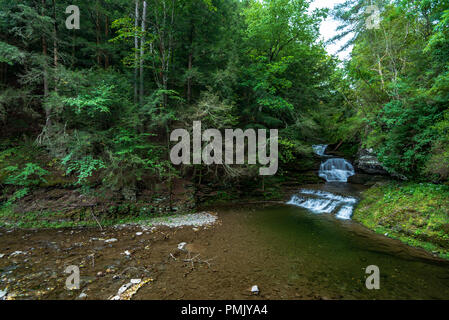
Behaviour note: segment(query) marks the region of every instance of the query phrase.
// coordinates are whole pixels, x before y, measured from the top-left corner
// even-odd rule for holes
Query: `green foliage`
[[[390,184],[383,186],[376,186],[363,193],[363,199],[356,208],[353,218],[361,222],[368,227],[382,233],[388,232],[389,236],[399,239],[409,244],[425,248],[438,253],[443,257],[447,257],[449,253],[449,186],[426,183],[417,184],[412,182],[406,184]]]
[[[99,86],[94,88],[88,93],[79,95],[75,98],[67,98],[62,101],[68,105],[68,106],[75,107],[76,114],[80,115],[83,113],[92,118],[97,116],[101,116],[102,113],[110,113],[110,106],[111,104],[117,96],[114,97],[113,94],[115,86],[114,85],[108,86],[103,84]]]
[[[449,40],[447,32],[448,16],[448,3],[444,1],[416,1],[413,5],[406,1],[374,1],[381,9],[381,21],[379,29],[366,29],[363,17],[356,18],[369,3],[363,0],[357,0],[352,5],[346,4],[338,5],[334,13],[341,19],[346,27],[354,31],[354,36],[348,44],[354,44],[351,59],[346,65],[349,81],[355,94],[346,97],[351,101],[353,112],[347,114],[340,121],[343,125],[340,131],[342,136],[348,136],[365,147],[373,147],[377,152],[380,160],[389,170],[413,179],[431,179],[435,181],[447,181],[448,176],[445,163],[448,151],[447,130],[443,129],[447,120],[445,113],[448,107],[449,92],[448,59]],[[360,138],[355,140],[358,132]],[[346,33],[342,32],[340,38]]]
[[[78,160],[72,160],[73,153],[69,153],[66,157],[62,159],[62,164],[67,167],[66,174],[70,175],[71,173],[76,172],[78,180],[77,179],[77,184],[86,184],[89,177],[91,177],[94,172],[100,169],[106,168],[106,167],[103,161],[98,159],[95,159],[91,156],[87,156],[82,158]]]
[[[15,63],[21,63],[25,56],[23,52],[22,52],[16,47],[4,42],[0,41],[0,63],[6,63],[10,65],[12,65]]]
[[[281,164],[286,164],[290,163],[292,164],[296,162],[298,158],[302,158],[306,155],[310,155],[312,152],[311,148],[300,144],[297,142],[292,141],[288,139],[279,138],[279,159]]]
[[[20,168],[17,165],[13,166],[9,166],[3,169],[8,174],[4,180],[4,183],[7,184],[21,186],[26,186],[26,187],[39,185],[41,183],[46,181],[44,176],[49,174],[49,172],[41,167],[37,164],[33,163],[26,163],[24,167]]]

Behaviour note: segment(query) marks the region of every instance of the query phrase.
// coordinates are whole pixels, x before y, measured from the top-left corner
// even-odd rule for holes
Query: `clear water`
[[[376,234],[353,221],[336,219],[333,215],[316,214],[304,208],[293,206],[278,206],[255,210],[245,221],[246,227],[253,231],[248,231],[252,238],[248,243],[257,243],[257,247],[247,249],[264,252],[265,261],[275,261],[275,270],[268,270],[272,275],[293,285],[306,286],[321,295],[339,299],[449,299],[449,262],[437,260],[422,250],[410,247],[398,241]],[[370,265],[377,265],[380,270],[380,290],[368,290],[365,285],[366,277],[366,268]]]

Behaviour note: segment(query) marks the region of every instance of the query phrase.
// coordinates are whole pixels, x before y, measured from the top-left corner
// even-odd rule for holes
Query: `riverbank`
[[[449,186],[426,183],[406,183],[393,182],[374,186],[362,193],[362,199],[354,212],[353,219],[360,222],[365,226],[380,234],[399,240],[409,245],[422,248],[443,258],[449,259]]]
[[[7,292],[7,299],[110,299],[117,296],[120,289],[132,284],[120,297],[124,299],[188,299],[315,299],[447,299],[449,295],[449,283],[448,262],[433,258],[425,252],[375,233],[350,220],[341,221],[330,215],[312,213],[299,207],[283,205],[252,205],[216,208],[218,222],[200,227],[187,226],[174,228],[163,226],[128,225],[103,228],[68,228],[57,230],[0,229],[0,291]],[[368,290],[365,285],[365,268],[373,264],[379,266],[381,273],[381,290]],[[80,270],[80,290],[67,290],[65,285],[68,275],[64,272],[68,266],[78,266]],[[250,291],[256,284],[260,293],[255,295]]]

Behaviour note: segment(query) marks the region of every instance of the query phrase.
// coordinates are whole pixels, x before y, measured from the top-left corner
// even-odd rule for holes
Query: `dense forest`
[[[0,0],[0,299],[97,299],[120,300],[141,299],[268,299],[449,299],[449,0],[218,0]],[[228,155],[211,147],[229,132],[241,133]],[[172,133],[181,132],[177,138],[193,137],[193,148],[178,148]],[[276,174],[263,174],[261,170],[269,168],[260,155],[275,157]],[[173,161],[173,150],[187,154],[193,156],[193,163]],[[330,19],[340,25],[329,38],[323,28]],[[210,151],[219,161],[200,163]],[[164,308],[163,313],[180,311],[176,308]],[[377,276],[377,285],[368,283]],[[195,132],[198,122],[203,131]]]
[[[326,142],[353,154],[360,148],[372,148],[388,172],[402,179],[447,183],[449,175],[449,54],[449,3],[443,0],[389,1],[352,0],[336,6],[333,10],[321,9],[310,12],[307,0],[160,0],[136,1],[114,0],[77,1],[34,0],[14,1],[1,0],[0,17],[0,61],[1,181],[5,194],[16,199],[47,179],[52,170],[60,169],[76,188],[87,190],[92,186],[119,192],[127,199],[134,200],[139,191],[150,187],[147,182],[154,179],[171,183],[173,178],[187,177],[200,183],[203,176],[221,183],[249,175],[261,182],[251,166],[173,166],[169,159],[170,133],[174,128],[191,128],[193,121],[199,120],[208,128],[263,128],[279,130],[281,176],[290,167],[301,167],[304,160],[312,157],[312,144]],[[334,40],[350,35],[345,46],[353,46],[350,59],[344,63],[328,54],[319,33],[320,22],[330,14],[341,21],[340,33]],[[380,24],[378,28],[367,28],[366,6],[374,4],[380,8]],[[79,7],[79,28],[68,28],[67,20],[75,11],[66,10],[71,4]]]

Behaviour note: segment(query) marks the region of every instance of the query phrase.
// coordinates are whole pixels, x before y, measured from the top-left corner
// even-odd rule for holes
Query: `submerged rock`
[[[186,242],[183,242],[179,243],[177,247],[179,250],[183,250],[184,251],[187,244]]]

